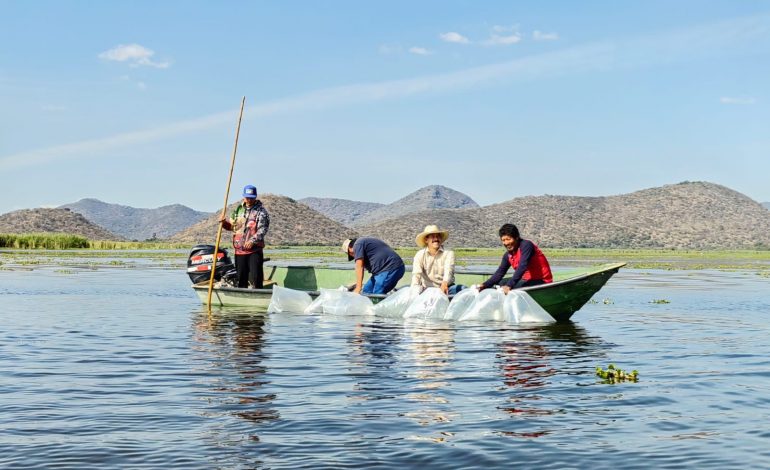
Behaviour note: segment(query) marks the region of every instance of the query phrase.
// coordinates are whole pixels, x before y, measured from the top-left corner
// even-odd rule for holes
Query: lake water
[[[567,325],[531,326],[484,323],[418,322],[288,314],[260,314],[228,307],[209,316],[193,293],[183,270],[149,265],[130,268],[64,270],[50,266],[0,271],[0,468],[413,468],[430,466],[440,468],[770,468],[770,279],[753,272],[621,270]],[[611,364],[640,371],[638,383],[604,384],[595,377],[595,367]]]

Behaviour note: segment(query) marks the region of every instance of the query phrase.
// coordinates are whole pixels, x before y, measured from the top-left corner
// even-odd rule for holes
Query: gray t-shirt
[[[353,246],[354,252],[354,260],[363,259],[365,268],[373,275],[388,271],[394,270],[405,265],[403,261],[394,250],[381,240],[375,238],[365,237],[356,240]]]

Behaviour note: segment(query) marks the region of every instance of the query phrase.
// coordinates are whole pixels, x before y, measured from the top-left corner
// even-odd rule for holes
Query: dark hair
[[[357,238],[351,238],[348,246],[349,248],[353,248],[354,245],[357,240]]]
[[[517,227],[513,224],[508,223],[501,226],[499,230],[499,237],[504,237],[502,236],[507,235],[515,239],[519,239],[520,237],[519,231]]]

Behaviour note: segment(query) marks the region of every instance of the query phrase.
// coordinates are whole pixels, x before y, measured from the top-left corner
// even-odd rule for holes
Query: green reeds
[[[89,241],[84,237],[75,235],[55,233],[31,233],[29,234],[0,234],[0,247],[4,248],[27,249],[55,249],[53,250],[80,248],[89,248]]]
[[[104,240],[89,240],[84,237],[76,235],[56,233],[31,233],[29,234],[0,234],[0,248],[61,250],[72,249],[117,250],[151,250],[184,249],[190,248],[189,244],[163,242],[159,241],[145,242],[114,241]]]

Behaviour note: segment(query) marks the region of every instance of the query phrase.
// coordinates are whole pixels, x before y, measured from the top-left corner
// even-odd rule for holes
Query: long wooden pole
[[[245,95],[241,102],[240,111],[236,129],[234,146],[232,154],[231,163],[228,177],[226,190],[224,200],[223,210],[220,219],[224,219],[227,214],[227,206],[234,167],[237,149],[240,128],[245,102]],[[220,221],[217,234],[211,272],[208,289],[208,295],[207,306],[210,313],[211,310],[211,304],[213,288],[218,252],[223,226],[223,222]]]

